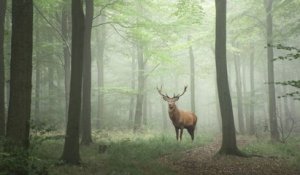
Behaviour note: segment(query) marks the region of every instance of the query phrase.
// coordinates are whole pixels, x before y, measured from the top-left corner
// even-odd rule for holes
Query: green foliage
[[[13,153],[0,152],[0,174],[14,174],[14,173],[18,174],[22,174],[25,172],[30,172],[27,174],[32,175],[45,175],[48,173],[47,170],[46,165],[44,160],[42,160],[35,156],[32,156],[28,151],[20,150]]]
[[[201,17],[204,15],[202,7],[200,6],[200,2],[196,0],[179,0],[177,4],[177,9],[175,13],[173,14],[176,16],[181,20],[183,20],[190,23],[191,24],[200,24],[201,20]]]
[[[285,158],[293,164],[291,165],[298,166],[300,163],[300,151],[299,146],[300,142],[300,138],[296,137],[290,139],[287,143],[272,143],[268,141],[266,139],[250,144],[244,148],[243,147],[243,151],[249,154],[256,154],[268,156],[275,157]]]
[[[290,60],[288,61],[294,60],[300,58],[300,49],[299,49],[295,47],[285,46],[281,44],[277,44],[279,45],[271,46],[269,44],[269,47],[274,47],[279,50],[283,50],[291,52],[292,53],[289,53],[284,56],[280,56],[276,58],[274,58],[274,62],[276,60]]]

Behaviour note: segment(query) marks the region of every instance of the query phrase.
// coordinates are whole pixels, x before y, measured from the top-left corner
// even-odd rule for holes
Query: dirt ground
[[[213,143],[205,146],[190,150],[174,155],[166,155],[161,158],[161,161],[180,175],[300,175],[300,171],[290,167],[285,159],[273,157],[253,157],[247,158],[232,156],[214,156],[220,147],[220,139],[216,139]],[[238,139],[238,146],[241,147],[247,145],[249,141]]]

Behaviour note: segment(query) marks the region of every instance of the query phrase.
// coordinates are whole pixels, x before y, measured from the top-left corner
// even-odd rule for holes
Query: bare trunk
[[[250,135],[254,135],[255,134],[254,119],[254,104],[255,96],[254,79],[254,54],[255,50],[253,45],[252,48],[250,58],[250,112],[249,116],[250,120],[249,127],[249,133]]]
[[[82,112],[82,138],[81,143],[85,145],[89,145],[92,141],[91,130],[91,35],[92,31],[93,13],[94,3],[93,5],[93,0],[85,0],[86,4],[85,28],[84,35],[84,49],[83,53],[84,57],[83,62],[83,91]]]
[[[5,69],[4,62],[4,38],[5,20],[6,4],[6,0],[1,0],[0,3],[0,137],[5,135],[5,72],[4,67]]]
[[[220,154],[227,154],[240,155],[240,152],[237,147],[236,142],[236,138],[232,106],[229,88],[227,72],[226,51],[226,0],[215,0],[216,8],[216,33],[215,50],[217,78],[218,93],[222,120],[222,145],[219,151]]]
[[[66,163],[71,164],[80,164],[79,145],[79,126],[81,107],[82,78],[83,51],[84,35],[84,18],[82,2],[81,0],[72,0],[72,50],[71,73],[71,81],[69,102],[68,117],[67,127],[65,141],[62,155],[61,159]]]
[[[167,122],[167,118],[169,118],[168,116],[167,109],[167,105],[163,102],[165,101],[161,100],[161,107],[162,111],[161,116],[162,114],[163,123],[162,128],[163,126],[163,131],[166,131],[168,126]],[[163,85],[163,81],[164,82],[162,77],[161,76],[160,81],[161,85]]]
[[[192,46],[190,46],[189,49],[190,65],[190,75],[191,91],[191,109],[194,114],[195,112],[195,67],[194,62],[195,62],[193,50]],[[188,41],[192,40],[191,39],[189,35],[188,37]]]
[[[32,49],[33,11],[33,4],[32,0],[26,0],[22,1],[14,0],[12,2],[12,34],[11,43],[12,41],[11,49],[10,90],[10,96],[8,114],[7,128],[7,132],[6,136],[9,144],[6,145],[5,149],[9,151],[14,151],[15,148],[20,148],[27,149],[29,146],[29,130],[31,106],[32,70]]]
[[[97,116],[97,120],[96,124],[98,129],[101,128],[101,119],[103,119],[105,113],[104,110],[104,95],[102,89],[103,91],[104,85],[104,51],[106,40],[106,30],[105,25],[104,25],[100,27],[100,37],[101,38],[97,37],[98,40],[96,41],[99,43],[98,56],[97,62],[98,78],[98,101]],[[101,23],[104,23],[106,20],[105,15],[101,15],[100,20]]]
[[[70,92],[70,83],[71,65],[71,58],[69,50],[69,47],[64,42],[63,48],[64,60],[64,64],[65,82],[65,98],[66,118],[67,118],[69,98]],[[61,22],[62,30],[62,34],[65,40],[68,41],[69,41],[69,36],[71,32],[69,30],[70,17],[68,9],[66,4],[65,3],[62,12]]]
[[[131,86],[132,90],[135,90],[135,85],[136,69],[136,61],[135,61],[136,59],[134,53],[132,56],[131,72]],[[134,96],[132,95],[130,99],[129,120],[129,128],[132,128],[133,123],[134,109]]]
[[[41,67],[40,61],[41,57],[41,53],[39,49],[36,49],[36,64],[35,81],[35,103],[34,114],[36,118],[38,118],[40,114],[40,82],[41,76],[40,65]],[[35,40],[35,44],[37,47],[40,41],[40,31],[38,27],[36,27],[35,35],[36,33]],[[39,19],[37,16],[36,21],[37,26],[39,22],[38,19]]]
[[[148,122],[148,101],[147,94],[148,93],[144,92],[144,100],[143,104],[144,102],[143,107],[143,125],[146,126]]]
[[[279,139],[278,124],[277,122],[276,109],[275,89],[274,84],[274,73],[273,52],[273,46],[272,48],[273,40],[273,31],[272,10],[272,6],[273,0],[265,0],[265,6],[267,15],[266,17],[267,42],[268,48],[267,46],[267,51],[268,71],[268,79],[269,105],[269,116],[270,128],[271,140],[274,141],[278,141]]]
[[[240,66],[241,66],[240,62],[240,58],[237,58],[236,54],[234,57],[235,68],[236,78],[237,100],[238,112],[238,116],[239,130],[241,134],[244,134],[245,132],[245,127],[244,123],[245,123],[244,119],[243,104],[243,99],[241,83],[241,79]]]
[[[136,132],[140,130],[142,126],[142,118],[143,104],[144,94],[143,96],[144,90],[144,63],[143,52],[143,48],[139,42],[137,47],[137,51],[138,73],[138,91],[136,103],[136,108],[134,122],[134,132]]]

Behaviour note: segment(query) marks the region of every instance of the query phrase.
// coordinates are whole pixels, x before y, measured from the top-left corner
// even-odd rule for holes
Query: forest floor
[[[247,158],[232,156],[215,156],[221,145],[221,137],[207,133],[200,133],[196,135],[194,142],[185,134],[182,141],[177,141],[174,137],[174,133],[158,133],[148,132],[137,134],[131,132],[115,131],[100,131],[93,133],[94,143],[88,146],[80,146],[81,165],[77,166],[73,166],[64,164],[59,159],[62,154],[64,140],[64,136],[60,133],[50,133],[36,134],[31,137],[31,144],[29,164],[29,169],[31,175],[119,175],[300,175],[300,137],[296,135],[290,138],[287,143],[270,143],[267,135],[260,138],[246,136],[237,136],[238,147],[246,154],[252,154],[261,155],[261,157],[253,157]],[[9,174],[8,172],[17,168],[28,168],[27,166],[20,166],[24,159],[21,154],[12,156],[2,151],[2,145],[0,141],[0,174]]]
[[[265,155],[251,157],[225,156],[215,156],[221,145],[221,139],[217,137],[212,143],[199,147],[188,150],[183,151],[179,153],[175,153],[162,156],[160,159],[161,162],[176,172],[180,175],[186,175],[184,174],[193,175],[300,175],[300,170],[290,164],[291,161],[286,158],[278,156],[263,156]],[[237,143],[239,148],[243,149],[253,142],[253,140],[249,139],[238,138]],[[298,152],[300,149],[300,145],[298,145]]]

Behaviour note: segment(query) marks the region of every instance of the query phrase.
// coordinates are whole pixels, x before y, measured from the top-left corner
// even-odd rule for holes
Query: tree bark
[[[7,130],[6,136],[9,143],[4,147],[8,151],[14,151],[14,149],[22,148],[23,149],[28,149],[29,145],[29,136],[31,104],[32,72],[32,50],[33,40],[32,36],[33,24],[33,4],[32,0],[22,0],[24,1],[12,0],[12,23],[11,54],[10,85],[10,96],[8,113]]]
[[[236,82],[237,98],[238,114],[239,132],[242,134],[246,133],[245,132],[245,123],[244,119],[243,104],[243,99],[241,83],[241,75],[240,68],[241,66],[239,58],[237,58],[237,55],[234,55],[235,72],[236,74]]]
[[[215,53],[216,67],[217,75],[216,73],[217,79],[218,92],[219,98],[220,108],[222,120],[222,144],[221,148],[218,153],[221,154],[226,154],[239,155],[242,153],[238,149],[236,143],[236,138],[232,106],[229,88],[227,71],[226,52],[226,0],[215,0],[216,10],[216,30]]]
[[[98,74],[98,86],[99,90],[98,91],[98,100],[97,119],[97,127],[98,129],[101,128],[101,120],[104,116],[104,95],[103,91],[104,85],[104,50],[106,42],[106,30],[105,25],[102,25],[100,28],[100,37],[101,38],[97,37],[99,45],[98,54],[97,64]],[[106,22],[106,18],[104,14],[100,16],[100,23],[104,23]]]
[[[190,65],[190,75],[191,91],[191,109],[194,114],[195,112],[195,66],[194,64],[195,60],[192,46],[190,46],[189,49]],[[191,36],[188,36],[188,40],[190,43],[191,37]]]
[[[272,48],[273,40],[273,27],[272,12],[272,8],[273,0],[265,0],[265,4],[266,14],[266,20],[267,26],[266,24],[267,36],[267,51],[268,71],[268,83],[269,103],[269,116],[270,128],[271,140],[274,141],[279,141],[278,122],[277,123],[276,108],[275,88],[274,85],[274,73],[273,52],[273,46]]]
[[[92,31],[93,15],[93,11],[94,5],[93,0],[86,0],[86,10],[85,23],[84,42],[84,46],[83,77],[83,94],[82,115],[82,138],[81,143],[85,145],[89,145],[92,141],[91,130],[91,35]]]
[[[4,40],[5,20],[6,4],[6,0],[0,0],[0,137],[1,137],[5,135],[5,75],[4,56]]]
[[[67,127],[65,141],[62,155],[61,160],[68,164],[80,164],[79,145],[79,126],[81,107],[82,78],[83,49],[84,37],[84,18],[82,2],[81,0],[72,0],[72,49],[71,56],[72,54],[71,67],[71,81],[69,102],[68,117]]]

